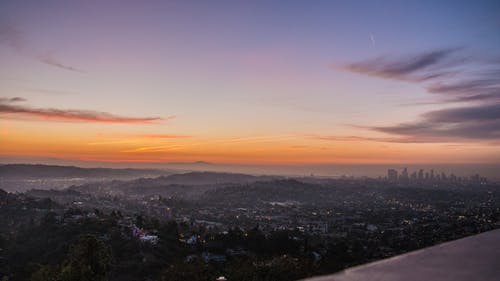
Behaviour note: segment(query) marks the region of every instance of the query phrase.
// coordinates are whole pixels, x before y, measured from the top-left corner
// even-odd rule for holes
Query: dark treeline
[[[234,280],[291,280],[319,273],[319,268],[308,254],[302,234],[283,231],[265,235],[257,227],[248,231],[234,229],[224,234],[209,235],[210,240],[190,245],[180,242],[179,230],[190,228],[188,224],[179,224],[173,221],[162,222],[139,215],[134,218],[136,224],[144,228],[156,228],[159,239],[158,245],[143,243],[129,234],[129,229],[119,224],[123,215],[118,211],[105,214],[97,210],[92,210],[93,217],[76,218],[89,212],[75,208],[66,210],[58,216],[59,206],[49,199],[43,201],[2,192],[1,206],[4,227],[0,236],[1,260],[0,274],[4,280],[90,280],[215,280],[216,276],[224,275]],[[228,249],[235,249],[236,255],[222,263],[215,261],[204,261],[201,257],[203,253],[209,252],[215,256],[226,253]],[[208,234],[206,229],[197,229],[192,232],[204,236]],[[197,257],[187,262],[185,257],[190,255]]]

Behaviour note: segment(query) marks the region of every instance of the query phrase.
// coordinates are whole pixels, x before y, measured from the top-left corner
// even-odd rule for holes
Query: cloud
[[[500,120],[500,103],[496,104],[489,104],[478,106],[468,107],[454,108],[439,110],[428,112],[423,115],[425,119],[437,122],[455,123],[464,122],[477,121]]]
[[[27,100],[21,97],[4,98],[0,97],[0,104],[3,103],[8,103],[23,102]]]
[[[110,141],[104,141],[88,143],[91,145],[102,144],[132,143],[142,142],[145,139],[155,140],[174,139],[179,139],[192,138],[193,136],[188,135],[166,134],[112,134],[98,133],[96,136],[100,138],[109,139],[113,139]],[[164,118],[163,120],[173,119],[175,117],[171,116],[172,117]]]
[[[313,138],[320,140],[330,141],[347,142],[354,142],[365,141],[374,142],[407,143],[418,143],[429,142],[429,140],[424,140],[424,139],[405,136],[397,137],[374,137],[352,136],[338,136],[332,135],[334,136],[316,136]]]
[[[385,79],[400,80],[420,84],[431,94],[436,94],[439,100],[430,102],[416,103],[414,105],[434,103],[454,103],[475,102],[496,101],[500,100],[500,59],[491,58],[486,60],[464,55],[461,48],[449,48],[435,50],[416,55],[393,59],[382,57],[344,65],[344,69],[351,72]]]
[[[410,123],[399,124],[391,126],[371,127],[372,130],[393,135],[397,135],[405,139],[409,139],[418,140],[422,142],[449,142],[477,140],[494,141],[500,140],[500,103],[444,109],[427,112],[421,115],[421,120],[416,122]]]
[[[500,140],[500,102],[450,108],[426,112],[420,115],[418,120],[413,122],[384,126],[352,126],[361,129],[368,130],[391,135],[387,137],[342,136],[315,136],[315,139],[347,142],[352,141],[356,142],[361,141],[386,142],[397,143],[458,143],[475,142],[479,141],[497,144]]]
[[[424,81],[434,79],[452,74],[453,72],[449,70],[445,71],[441,68],[444,67],[449,68],[450,62],[449,58],[458,51],[457,47],[452,49],[446,49],[436,50],[413,56],[405,58],[395,59],[390,60],[384,57],[348,64],[343,67],[347,70],[356,73],[383,78],[408,81]]]
[[[0,98],[0,118],[23,118],[39,120],[59,121],[66,122],[111,123],[143,124],[153,124],[159,121],[171,119],[175,118],[175,116],[171,116],[165,119],[158,117],[132,117],[115,115],[111,113],[87,110],[65,110],[50,108],[38,108],[26,106],[13,105],[11,100],[16,99],[16,101],[25,101],[21,98]]]
[[[51,55],[46,54],[44,55],[39,55],[37,58],[39,61],[48,65],[71,71],[82,72],[84,71],[68,65],[66,65],[60,62],[55,58]]]
[[[140,134],[138,135],[133,135],[133,137],[143,138],[152,139],[169,139],[186,138],[190,138],[193,136],[185,135],[166,134]]]
[[[34,92],[51,95],[70,95],[75,94],[75,92],[65,91],[53,90],[49,89],[31,88],[25,88],[25,90],[30,92]]]
[[[381,139],[379,138],[368,137],[356,136],[311,136],[315,139],[333,141],[347,142],[354,141],[381,141]]]
[[[126,153],[149,153],[162,152],[166,152],[183,148],[186,145],[181,145],[176,144],[172,145],[152,146],[136,147],[138,148],[129,149],[121,151],[121,152]]]
[[[0,22],[0,43],[4,44],[10,47],[18,52],[24,52],[24,51],[26,47],[26,43],[22,34],[15,26],[8,24],[1,24]]]
[[[480,77],[472,75],[462,75],[464,76],[468,76],[460,81],[446,81],[432,84],[427,87],[427,92],[440,95],[446,102],[475,102],[500,101],[500,72],[497,76],[487,73]],[[500,64],[498,66],[500,69]]]
[[[412,105],[430,104],[453,105],[453,107],[423,113],[413,122],[394,125],[362,128],[387,134],[393,136],[386,138],[340,137],[334,138],[356,141],[364,140],[369,141],[400,142],[462,142],[483,140],[496,142],[500,141],[500,60],[492,58],[486,60],[462,55],[458,56],[458,51],[463,49],[449,48],[431,51],[405,58],[391,59],[383,57],[345,65],[345,69],[352,72],[386,79],[401,80],[419,84],[429,93],[433,95],[434,99],[430,101],[418,102]]]
[[[474,80],[464,81],[450,83],[444,84],[446,83],[437,83],[430,86],[426,89],[431,93],[452,94],[466,94],[480,90],[484,90],[489,89],[493,86],[493,87],[498,86],[498,81],[494,79],[482,79],[478,80]]]
[[[294,145],[287,147],[290,149],[295,149],[293,150],[298,149],[304,149],[308,148],[308,146],[302,145]]]
[[[42,54],[35,55],[40,52],[28,44],[21,31],[17,29],[14,25],[10,24],[0,23],[0,44],[6,45],[22,55],[34,58],[40,62],[51,66],[70,71],[84,72],[78,68],[71,66],[61,62],[53,56],[45,52]]]

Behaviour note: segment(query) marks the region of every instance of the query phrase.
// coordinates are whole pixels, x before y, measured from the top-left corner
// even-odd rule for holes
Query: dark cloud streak
[[[67,65],[64,64],[58,61],[57,59],[50,55],[41,55],[36,58],[39,60],[39,61],[48,65],[60,68],[66,70],[78,72],[83,72],[83,71],[74,67]]]
[[[317,136],[313,138],[315,139],[328,141],[349,142],[368,141],[373,142],[396,143],[420,143],[429,142],[429,140],[419,139],[408,137],[374,137],[352,136]]]
[[[390,126],[372,127],[370,129],[375,131],[389,134],[411,139],[420,140],[423,142],[448,142],[474,140],[496,141],[500,140],[500,103],[492,104],[473,106],[437,110],[428,112],[421,115],[422,120],[412,123],[407,123]]]
[[[15,26],[8,24],[4,24],[0,23],[0,43],[4,44],[10,47],[16,51],[19,52],[23,52],[26,48],[26,43],[22,34]]]
[[[51,66],[70,71],[84,72],[78,68],[70,66],[64,63],[61,63],[59,59],[57,59],[51,55],[47,54],[35,55],[38,51],[28,44],[21,31],[18,30],[15,26],[10,24],[0,23],[0,44],[3,44],[11,48],[20,54],[26,56],[34,58],[40,62],[45,64]]]
[[[461,48],[447,48],[428,52],[418,55],[396,59],[390,59],[383,57],[349,64],[343,67],[348,71],[360,74],[387,79],[398,80],[421,84],[430,93],[438,95],[440,99],[438,103],[476,102],[482,102],[487,100],[498,101],[500,98],[500,61],[494,59],[488,60],[471,58],[464,55],[460,52]]]
[[[115,123],[138,124],[153,124],[160,121],[175,118],[174,115],[165,119],[158,117],[132,117],[115,115],[111,113],[87,110],[65,110],[50,108],[38,108],[26,106],[15,105],[11,104],[14,99],[18,99],[15,101],[25,101],[23,98],[0,98],[0,118],[9,119],[17,117],[21,117],[30,119],[69,122],[105,123]]]
[[[25,88],[24,90],[26,91],[39,93],[51,95],[70,95],[75,94],[75,92],[65,91],[53,90],[37,88]]]
[[[3,103],[8,103],[23,102],[27,100],[21,97],[13,97],[11,98],[0,98],[0,104]]]
[[[346,70],[356,73],[389,79],[419,82],[434,79],[452,74],[454,72],[450,71],[434,70],[433,68],[441,64],[444,64],[446,59],[447,59],[459,50],[455,48],[456,49],[445,49],[433,51],[403,59],[397,60],[389,60],[383,57],[365,61],[349,64],[345,66]]]
[[[432,104],[455,104],[454,107],[422,113],[419,119],[413,122],[389,126],[365,127],[370,130],[395,136],[387,138],[360,138],[356,140],[367,140],[393,142],[461,142],[482,140],[497,143],[500,139],[500,60],[475,59],[458,54],[459,48],[430,51],[416,56],[396,59],[378,58],[346,65],[345,69],[352,72],[385,79],[400,80],[420,84],[430,93],[436,96],[437,100],[415,103],[413,105]],[[357,138],[350,136],[351,141]]]
[[[432,122],[445,123],[454,123],[465,122],[489,120],[500,120],[500,103],[498,104],[490,104],[478,106],[446,109],[433,111],[423,114],[424,118]]]

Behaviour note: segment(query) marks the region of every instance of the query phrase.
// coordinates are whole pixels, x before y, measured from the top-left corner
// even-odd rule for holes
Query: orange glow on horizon
[[[315,139],[305,136],[267,136],[223,138],[176,135],[119,134],[115,137],[109,135],[104,138],[99,136],[91,136],[77,133],[73,135],[60,133],[43,134],[39,132],[24,132],[17,130],[16,134],[3,134],[0,150],[1,155],[33,157],[47,157],[78,160],[90,162],[127,163],[197,162],[201,161],[230,164],[278,164],[282,165],[336,163],[351,164],[417,163],[429,163],[429,159],[433,159],[433,163],[473,163],[494,162],[498,154],[491,154],[491,147],[487,145],[467,144],[453,146],[439,143],[414,144],[402,143],[388,143],[359,140],[345,140],[335,141]],[[464,152],[463,146],[467,147],[468,153]]]
[[[314,164],[376,164],[399,163],[497,163],[500,158],[500,153],[496,146],[484,143],[404,143],[377,141],[383,138],[378,135],[360,138],[338,138],[320,137],[309,134],[266,134],[223,136],[204,134],[198,135],[188,131],[174,130],[165,131],[163,127],[146,128],[142,126],[94,125],[79,125],[64,123],[52,123],[46,126],[39,122],[29,122],[17,120],[2,124],[2,133],[0,141],[0,155],[14,157],[54,158],[89,162],[128,163],[194,162],[201,161],[224,164],[289,165]]]

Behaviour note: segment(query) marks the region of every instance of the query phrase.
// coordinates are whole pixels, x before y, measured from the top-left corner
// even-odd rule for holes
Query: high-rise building
[[[391,182],[397,182],[398,180],[398,172],[396,170],[392,169],[388,169],[387,179]]]
[[[408,183],[409,181],[408,171],[407,168],[404,168],[401,174],[400,178],[400,182],[404,183]]]
[[[410,180],[412,183],[417,181],[417,172],[413,172],[410,177]]]
[[[457,179],[456,175],[452,173],[450,176],[450,179],[452,182],[456,182],[457,180]]]

